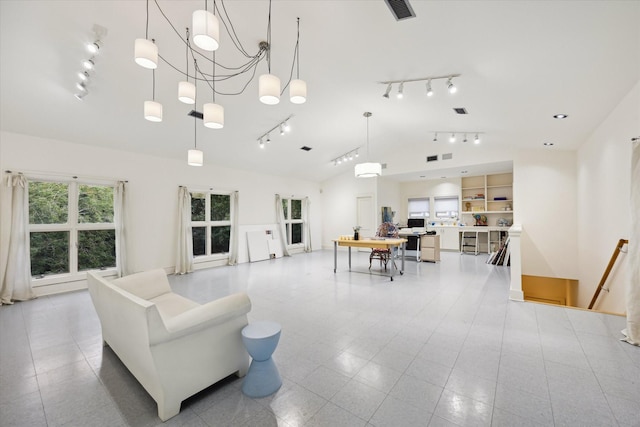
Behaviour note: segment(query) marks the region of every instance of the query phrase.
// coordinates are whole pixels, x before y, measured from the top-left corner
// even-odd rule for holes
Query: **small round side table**
[[[250,324],[243,328],[242,333],[242,339],[245,346],[252,359],[249,369],[242,386],[242,390],[245,395],[256,398],[267,396],[277,391],[282,386],[282,381],[277,368],[271,356],[277,347],[281,332],[281,328],[280,324],[270,321],[259,321]]]

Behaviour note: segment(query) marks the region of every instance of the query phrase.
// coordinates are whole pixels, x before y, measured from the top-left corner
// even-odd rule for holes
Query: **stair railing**
[[[603,287],[611,271],[620,252],[622,252],[622,249],[625,244],[628,244],[628,240],[624,239],[620,239],[612,255],[609,263],[601,279],[590,303],[587,309],[592,309],[599,295],[602,290],[609,291],[609,290]]]

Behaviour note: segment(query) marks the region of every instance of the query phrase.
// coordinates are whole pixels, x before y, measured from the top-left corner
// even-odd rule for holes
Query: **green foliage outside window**
[[[206,255],[206,227],[193,227],[192,230],[193,252],[193,256],[199,256]]]
[[[302,243],[302,232],[303,224],[299,223],[293,223],[295,224],[291,224],[291,244],[295,244]]]
[[[68,205],[69,191],[68,184],[64,183],[48,182],[29,182],[29,220],[31,224],[63,224],[68,222]]]
[[[302,200],[298,199],[292,199],[291,202],[291,218],[294,219],[302,219]]]
[[[206,195],[203,193],[191,193],[191,221],[206,221]]]
[[[288,199],[282,199],[283,210],[284,214],[284,219],[288,219]]]
[[[115,230],[83,230],[78,232],[78,270],[81,271],[93,269],[98,269],[112,267],[116,267],[115,244]]]
[[[60,274],[69,272],[69,232],[65,231],[58,231],[56,232],[30,232],[30,239],[31,272],[32,276],[39,276],[51,274]]]
[[[211,194],[211,210],[210,214],[211,218],[211,221],[226,221],[230,220],[230,195]]]
[[[221,253],[225,253],[229,252],[230,240],[230,236],[231,226],[220,226],[218,227],[211,227],[211,254]]]
[[[103,186],[79,185],[78,212],[78,223],[113,223],[114,211],[114,201],[113,188]]]

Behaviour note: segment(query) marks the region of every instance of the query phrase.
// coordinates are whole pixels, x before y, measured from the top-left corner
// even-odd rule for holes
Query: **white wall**
[[[631,230],[630,199],[631,138],[640,136],[640,81],[600,125],[580,148],[577,154],[578,216],[578,233],[579,275],[580,285],[579,300],[580,306],[587,307],[606,267],[619,239],[629,239]],[[625,312],[625,285],[630,278],[629,271],[629,259],[621,253],[605,286],[611,289],[610,293],[602,292],[594,308],[621,313]]]
[[[382,207],[390,207],[395,214],[392,221],[395,223],[406,221],[400,214],[402,205],[403,205],[407,202],[403,203],[400,192],[400,183],[398,182],[381,177],[377,181],[377,209],[375,218],[378,224],[382,222]]]
[[[410,198],[419,198],[430,197],[430,209],[432,213],[431,217],[433,220],[433,197],[440,196],[460,196],[461,188],[461,178],[446,178],[448,179],[427,180],[421,181],[405,182],[400,185],[400,197],[402,201],[401,209],[399,212],[400,223],[406,223],[408,216],[408,209],[407,200]]]
[[[352,167],[343,173],[322,183],[321,188],[322,196],[321,201],[322,207],[321,216],[323,225],[322,234],[322,247],[328,249],[334,248],[332,240],[341,235],[353,234],[353,227],[357,221],[357,212],[356,197],[369,195],[373,197],[373,206],[377,206],[376,195],[378,178],[355,178]]]
[[[522,274],[529,275],[571,279],[578,279],[577,206],[576,155],[575,151],[544,150],[523,150],[514,157],[514,180],[513,184],[514,204],[514,223],[522,224],[523,230],[521,242],[522,260]],[[597,196],[593,195],[593,201],[597,201]]]
[[[0,132],[0,170],[47,173],[129,180],[130,207],[129,250],[131,269],[137,271],[160,267],[174,267],[175,251],[178,185],[185,185],[189,188],[212,188],[218,190],[239,190],[239,262],[247,262],[246,229],[273,228],[276,221],[275,210],[275,193],[285,196],[309,196],[311,201],[312,245],[319,250],[321,239],[321,202],[318,184],[289,178],[271,176],[240,170],[209,166],[197,167],[191,167],[186,164],[186,151],[184,159],[169,159],[33,137],[14,133]]]

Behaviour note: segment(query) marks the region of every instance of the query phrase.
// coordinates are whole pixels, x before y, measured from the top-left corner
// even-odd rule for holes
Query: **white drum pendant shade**
[[[203,105],[203,116],[204,126],[214,129],[222,129],[224,126],[224,108],[220,105],[213,103],[208,103]]]
[[[269,105],[275,105],[279,103],[280,97],[280,80],[277,76],[270,74],[264,74],[259,77],[259,98],[262,103]]]
[[[189,150],[188,151],[188,165],[191,166],[202,166],[203,164],[203,152],[199,150],[195,149],[191,149]]]
[[[291,81],[290,86],[290,101],[295,104],[301,104],[306,102],[307,92],[307,86],[305,81],[297,79]]]
[[[158,49],[156,45],[151,41],[146,39],[136,39],[135,42],[134,54],[136,63],[141,66],[148,69],[153,69],[157,68],[158,58]]]
[[[193,83],[185,81],[180,81],[178,89],[178,99],[182,102],[186,104],[195,104],[196,88]]]
[[[162,120],[163,111],[162,104],[154,101],[145,101],[144,106],[144,117],[148,120],[154,122],[161,122]]]
[[[380,163],[361,163],[356,165],[355,166],[355,177],[366,178],[380,176],[382,168]]]
[[[203,10],[197,10],[193,12],[192,17],[193,41],[196,46],[206,51],[213,51],[219,48],[219,22],[216,16],[211,12]]]

